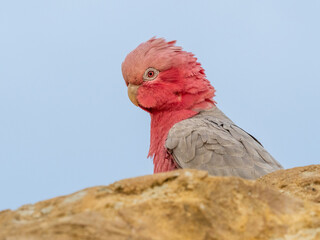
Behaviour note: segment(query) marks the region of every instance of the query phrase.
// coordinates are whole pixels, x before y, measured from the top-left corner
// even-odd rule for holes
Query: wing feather
[[[166,148],[172,155],[177,164],[183,168],[193,168],[203,170],[207,170],[211,175],[224,176],[237,176],[249,179],[254,179],[271,172],[283,168],[262,146],[255,138],[237,126],[229,119],[216,107],[211,110],[202,112],[194,117],[182,121],[176,124],[170,129],[166,142]]]

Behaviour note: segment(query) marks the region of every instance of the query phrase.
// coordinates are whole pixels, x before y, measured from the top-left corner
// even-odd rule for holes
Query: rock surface
[[[273,173],[266,175],[256,181],[260,182],[266,186],[272,186],[278,188],[282,192],[294,195],[294,196],[299,198],[309,200],[320,204],[320,165],[312,165],[305,167],[299,167],[291,169],[285,170],[280,170]]]
[[[59,197],[37,203],[33,205],[25,205],[15,211],[8,210],[0,212],[0,240],[68,240],[83,239],[88,240],[117,239],[134,239],[145,240],[149,239],[238,240],[248,239],[297,240],[315,240],[320,239],[320,208],[319,201],[320,165],[278,171],[255,181],[251,181],[232,177],[209,177],[206,172],[193,170],[180,170],[172,172],[122,180],[108,186],[102,186],[86,189],[67,196]]]

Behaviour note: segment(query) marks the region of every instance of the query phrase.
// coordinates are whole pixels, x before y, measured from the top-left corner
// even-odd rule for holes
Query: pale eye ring
[[[160,71],[154,68],[150,67],[151,68],[146,69],[145,74],[144,72],[143,78],[145,81],[149,81],[153,80],[158,76],[159,72]]]

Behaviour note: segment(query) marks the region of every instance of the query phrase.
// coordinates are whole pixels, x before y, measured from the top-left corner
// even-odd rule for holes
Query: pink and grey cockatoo
[[[280,164],[265,150],[259,141],[235,124],[221,111],[217,108],[216,103],[213,99],[215,95],[215,89],[206,78],[204,70],[192,53],[183,51],[181,47],[175,46],[175,41],[167,42],[161,38],[153,38],[141,44],[134,50],[129,53],[122,64],[122,73],[127,86],[130,100],[137,106],[151,114],[151,139],[148,157],[153,157],[154,167],[154,173],[168,171],[180,168],[190,168],[208,171],[210,175],[223,176],[236,176],[248,179],[255,179],[266,174],[282,168]]]

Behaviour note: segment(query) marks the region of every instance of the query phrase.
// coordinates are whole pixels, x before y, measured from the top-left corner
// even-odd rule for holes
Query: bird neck
[[[168,171],[172,170],[176,168],[174,163],[172,159],[167,155],[167,151],[165,147],[165,142],[169,131],[174,124],[183,120],[191,117],[197,114],[197,111],[189,110],[175,110],[171,111],[164,111],[154,112],[150,113],[151,119],[151,128],[150,143],[150,147],[148,157],[153,157],[154,167],[154,173]]]

